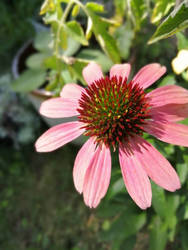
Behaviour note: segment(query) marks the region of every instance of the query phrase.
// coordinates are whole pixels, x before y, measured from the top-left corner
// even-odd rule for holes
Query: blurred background
[[[0,0],[0,158],[0,250],[98,250],[147,250],[170,250],[179,249],[188,250],[188,197],[187,193],[188,155],[188,150],[181,147],[177,147],[153,140],[153,138],[146,137],[175,167],[181,179],[182,189],[173,194],[166,192],[152,183],[153,193],[153,206],[146,211],[141,211],[133,202],[126,192],[121,176],[117,154],[113,153],[113,168],[111,184],[107,194],[97,209],[90,209],[86,207],[81,196],[75,190],[72,178],[72,170],[75,157],[81,145],[79,141],[69,144],[54,152],[42,154],[35,152],[34,146],[35,140],[55,122],[51,120],[44,120],[37,111],[41,101],[52,96],[57,96],[63,85],[69,82],[76,82],[84,84],[81,74],[82,69],[91,59],[101,64],[103,71],[107,73],[113,63],[131,61],[134,71],[148,63],[157,62],[166,66],[169,73],[154,86],[163,86],[167,84],[176,84],[187,88],[188,75],[187,66],[177,72],[171,63],[176,58],[179,51],[188,49],[187,30],[182,31],[170,38],[158,41],[151,38],[159,25],[182,1],[118,1],[97,1],[100,5],[87,5],[91,15],[86,17],[76,4],[70,13],[66,17],[68,21],[76,19],[86,33],[86,38],[79,29],[79,35],[70,30],[73,26],[65,23],[69,29],[62,31],[60,38],[55,36],[58,29],[55,24],[61,14],[60,7],[64,12],[70,1],[14,0]],[[89,16],[93,22],[102,24],[90,29],[88,22]],[[56,46],[58,53],[54,53],[54,45],[50,43],[58,40]],[[186,15],[187,7],[180,5],[184,10]],[[85,5],[90,1],[80,1]],[[68,39],[68,46],[64,43]],[[100,34],[103,41],[98,38]],[[78,28],[76,23],[74,29]],[[186,21],[186,18],[180,20]],[[130,2],[131,6],[126,3]]]

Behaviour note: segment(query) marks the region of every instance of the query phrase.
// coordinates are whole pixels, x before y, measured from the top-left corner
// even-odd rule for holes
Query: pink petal
[[[89,85],[95,81],[100,79],[103,78],[103,75],[101,67],[97,64],[93,62],[90,63],[84,68],[82,73],[84,78],[88,85]]]
[[[150,178],[157,184],[167,190],[172,192],[180,188],[181,184],[178,176],[175,171],[171,165],[153,146],[143,139],[140,137],[136,136],[133,138],[135,139],[130,142],[131,146],[134,150],[134,155],[141,164],[144,169]]]
[[[151,206],[151,201],[152,195],[150,182],[148,177],[140,162],[134,153],[135,149],[133,148],[132,147],[130,151],[128,148],[125,148],[129,145],[120,145],[119,152],[119,157],[121,169],[125,185],[129,194],[138,206],[142,209],[146,209],[146,208]]]
[[[99,145],[96,150],[95,155],[87,170],[84,181],[83,193],[84,197],[85,204],[89,206],[90,208],[94,207],[93,208],[97,207],[100,202],[100,201],[105,195],[107,191],[110,182],[111,172],[111,157],[109,148],[107,148],[104,144],[101,148]]]
[[[73,170],[73,178],[75,187],[79,193],[82,193],[83,189],[84,179],[86,172],[92,160],[95,155],[96,148],[95,139],[94,137],[89,138],[87,141],[82,147],[79,151],[76,157]]]
[[[178,124],[171,122],[166,122],[148,121],[146,126],[145,124],[144,126],[144,130],[150,134],[154,136],[160,140],[165,142],[177,145],[184,146],[188,146],[188,126],[182,124]]]
[[[110,70],[110,78],[114,77],[112,76],[117,76],[118,80],[120,76],[121,77],[122,77],[124,81],[125,78],[128,79],[130,73],[131,67],[131,65],[129,64],[116,64],[112,66]]]
[[[168,86],[164,86],[156,89],[152,91],[146,95],[150,100],[150,104],[156,107],[161,106],[163,106],[169,104],[183,104],[188,103],[188,91],[185,89],[179,86],[174,85],[170,85]]]
[[[43,102],[41,105],[40,109],[40,113],[45,116],[52,118],[57,118],[70,117],[78,115],[79,113],[77,110],[78,106],[78,102],[75,100],[67,99],[59,97],[57,98],[52,98]]]
[[[77,84],[71,83],[67,84],[63,87],[63,88],[60,94],[61,97],[63,98],[74,99],[78,99],[76,100],[80,99],[81,95],[84,90],[85,89]]]
[[[150,114],[154,120],[163,121],[163,120],[173,122],[179,121],[183,120],[188,117],[188,103],[184,104],[171,104],[163,106],[155,107],[151,108],[150,113]]]
[[[40,152],[49,152],[54,150],[58,148],[75,139],[82,134],[85,130],[81,128],[84,125],[81,123],[76,121],[74,122],[70,122],[58,125],[53,127],[48,130],[42,135],[40,136],[36,142],[35,146],[37,151]]]
[[[159,65],[161,64],[156,63],[152,63],[145,66],[140,69],[133,79],[134,82],[140,84],[138,85],[144,89],[148,87],[160,78],[166,71],[166,67]]]

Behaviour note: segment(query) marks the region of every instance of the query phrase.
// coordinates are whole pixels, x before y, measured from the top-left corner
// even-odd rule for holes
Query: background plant
[[[154,250],[171,249],[188,249],[187,233],[188,223],[188,187],[187,183],[188,169],[188,153],[186,148],[169,145],[155,140],[151,137],[146,137],[172,164],[176,168],[181,180],[182,188],[175,193],[166,192],[152,183],[153,194],[152,207],[146,211],[142,211],[132,202],[125,189],[119,168],[117,154],[114,158],[111,184],[107,195],[96,210],[90,210],[84,206],[82,198],[75,192],[72,181],[72,169],[74,157],[78,148],[70,144],[60,151],[46,155],[35,154],[32,143],[40,133],[40,126],[44,132],[46,125],[40,121],[24,97],[11,92],[7,85],[12,81],[7,67],[1,76],[1,107],[0,112],[3,116],[10,117],[6,125],[1,118],[0,129],[1,144],[0,169],[0,182],[2,186],[0,212],[2,232],[0,240],[1,249],[69,249],[73,250],[94,249],[150,249]],[[171,62],[180,50],[187,49],[188,6],[187,1],[161,0],[129,0],[99,1],[95,2],[72,0],[47,0],[33,8],[34,0],[28,7],[27,18],[31,15],[35,16],[39,11],[48,29],[36,33],[33,45],[37,51],[27,59],[26,64],[27,68],[16,81],[12,83],[13,89],[19,92],[28,92],[39,87],[45,83],[46,89],[57,95],[65,83],[76,82],[80,84],[85,84],[81,74],[83,68],[91,59],[102,65],[103,71],[107,72],[112,64],[130,61],[135,71],[145,64],[156,61],[168,67],[168,75],[155,85],[162,86],[169,84],[176,84],[187,88],[187,68],[179,75],[173,74]],[[20,18],[25,1],[18,0],[15,11],[19,27],[27,28],[27,33],[23,32],[18,28],[18,36],[10,33],[10,40],[6,36],[7,32],[3,32],[4,46],[1,50],[8,63],[11,56],[6,54],[8,50],[15,51],[23,38],[32,37],[34,30],[26,17]],[[13,17],[7,11],[3,20],[15,27]],[[9,7],[2,1],[3,10]]]

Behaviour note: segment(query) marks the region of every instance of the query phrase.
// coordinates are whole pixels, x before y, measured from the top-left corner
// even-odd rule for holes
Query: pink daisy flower
[[[111,156],[110,149],[114,150],[119,149],[119,160],[124,182],[128,192],[134,201],[140,208],[145,209],[151,205],[152,194],[151,189],[150,178],[157,184],[163,188],[172,192],[180,188],[180,181],[175,171],[171,165],[152,145],[142,138],[143,132],[146,132],[162,141],[177,145],[188,146],[188,126],[175,123],[182,120],[188,116],[188,91],[182,87],[171,85],[157,88],[149,93],[145,93],[144,90],[156,81],[166,72],[166,68],[156,63],[146,65],[138,72],[130,82],[127,82],[131,68],[130,64],[116,64],[110,70],[110,76],[104,78],[102,71],[99,65],[93,62],[83,69],[83,76],[88,85],[88,88],[83,88],[74,83],[66,85],[63,89],[60,97],[51,99],[43,102],[40,109],[40,113],[45,116],[52,118],[70,117],[77,116],[78,120],[58,125],[51,128],[42,135],[37,141],[35,146],[38,152],[47,152],[52,151],[62,146],[83,134],[89,137],[78,153],[74,163],[73,176],[75,186],[78,192],[83,194],[85,204],[92,208],[97,207],[101,199],[105,196],[110,182],[111,172]]]

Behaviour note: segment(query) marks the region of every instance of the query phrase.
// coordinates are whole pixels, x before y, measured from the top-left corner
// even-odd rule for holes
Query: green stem
[[[59,39],[61,28],[64,24],[72,7],[72,6],[74,3],[74,1],[70,0],[70,1],[66,7],[66,8],[62,16],[62,17],[59,22],[57,32],[56,38],[55,49],[55,54],[58,59],[59,53],[58,45]]]

